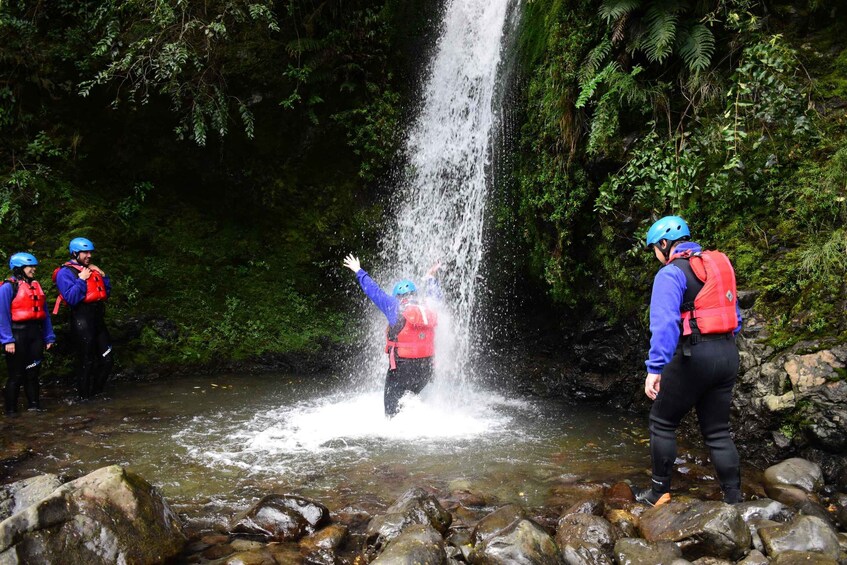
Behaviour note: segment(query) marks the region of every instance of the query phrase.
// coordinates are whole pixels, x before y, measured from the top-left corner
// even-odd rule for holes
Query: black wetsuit
[[[386,376],[384,391],[384,400],[385,414],[389,416],[395,416],[399,410],[399,401],[406,392],[411,392],[418,395],[431,380],[433,372],[433,359],[431,358],[411,359],[396,358],[396,369],[389,369]]]
[[[710,450],[712,461],[727,502],[741,501],[740,486],[740,457],[731,436],[729,423],[732,394],[739,367],[739,355],[733,333],[714,335],[701,335],[697,337],[681,337],[674,356],[661,372],[660,391],[650,411],[651,452],[653,471],[653,493],[659,495],[670,491],[671,471],[677,454],[676,431],[681,421],[693,407],[696,411],[699,424],[705,443]],[[682,259],[674,261],[687,277],[683,304],[691,304],[703,285],[693,273],[687,260]]]
[[[105,324],[105,301],[86,303],[82,302],[71,308],[71,333],[77,350],[76,371],[77,388],[79,396],[83,398],[89,398],[96,394],[102,392],[111,373],[114,363],[110,336]]]
[[[19,392],[22,384],[27,398],[28,408],[36,409],[40,408],[39,391],[39,375],[43,354],[44,341],[42,333],[42,322],[37,319],[23,322],[12,322],[11,327],[15,342],[15,354],[5,353],[8,370],[8,377],[4,392],[4,402],[6,415],[16,413]]]

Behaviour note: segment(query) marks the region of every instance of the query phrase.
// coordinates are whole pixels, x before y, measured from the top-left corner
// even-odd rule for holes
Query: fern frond
[[[585,106],[587,102],[594,94],[599,85],[620,70],[619,65],[615,62],[611,62],[598,73],[582,84],[580,86],[580,93],[575,103],[575,108],[581,108]]]
[[[617,20],[623,16],[628,14],[637,8],[641,6],[641,0],[603,0],[599,12],[600,16],[605,19],[607,24]]]
[[[682,33],[679,38],[678,51],[687,67],[693,72],[699,72],[705,70],[710,65],[715,49],[715,39],[710,29],[701,23],[696,23]]]
[[[286,45],[286,49],[289,55],[293,57],[306,53],[318,51],[325,46],[325,41],[322,39],[318,39],[306,37],[301,37],[290,42]]]
[[[662,62],[671,54],[676,34],[679,16],[675,9],[653,4],[644,15],[647,26],[646,37],[644,38],[643,49],[651,62]]]
[[[581,68],[579,74],[580,83],[586,83],[592,76],[596,75],[610,54],[612,47],[611,40],[605,39],[590,51]]]

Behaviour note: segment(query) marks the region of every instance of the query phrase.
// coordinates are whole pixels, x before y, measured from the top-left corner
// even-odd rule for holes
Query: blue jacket
[[[74,307],[83,301],[87,293],[87,282],[79,278],[77,270],[68,267],[64,267],[59,270],[56,277],[56,285],[63,299],[70,307]],[[111,290],[110,280],[108,276],[103,276],[104,283],[107,296],[110,296]],[[71,261],[71,263],[76,263],[76,261]]]
[[[366,295],[382,312],[386,317],[390,326],[394,325],[398,322],[398,318],[400,311],[400,302],[397,298],[386,293],[379,286],[369,275],[364,269],[360,269],[356,274],[359,283]],[[441,290],[436,279],[428,276],[425,282],[426,286],[426,296],[441,299]]]
[[[14,290],[12,284],[3,284],[0,287],[0,344],[4,345],[15,342],[12,332],[11,326],[12,322],[11,317],[11,305],[14,298]],[[48,310],[42,324],[42,336],[45,343],[54,343],[56,339],[53,329],[49,311]]]
[[[648,373],[660,374],[665,366],[670,362],[677,348],[681,332],[681,319],[680,310],[684,294],[687,287],[685,275],[676,265],[666,265],[659,270],[654,279],[650,307],[650,328],[651,334],[650,349],[646,363]],[[696,252],[701,251],[701,246],[693,242],[683,242],[676,247],[675,252],[691,251]],[[738,323],[735,333],[740,332],[742,320],[739,306],[736,300],[736,308]]]

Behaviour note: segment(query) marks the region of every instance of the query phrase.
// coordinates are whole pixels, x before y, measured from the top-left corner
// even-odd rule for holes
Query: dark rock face
[[[375,517],[369,522],[366,532],[365,551],[368,556],[377,556],[390,541],[398,537],[405,528],[412,525],[428,525],[441,534],[445,534],[453,520],[450,513],[443,509],[434,496],[419,488],[412,488],[401,496],[384,514]]]
[[[614,561],[605,551],[595,544],[576,540],[568,542],[567,544],[560,547],[565,564],[570,565],[614,565]]]
[[[740,558],[752,546],[750,533],[740,514],[733,506],[719,502],[693,501],[695,502],[672,502],[646,511],[640,518],[640,529],[643,537],[649,541],[666,541],[679,542],[687,559],[694,559],[705,556],[725,557],[733,559]]]
[[[734,505],[745,522],[749,522],[753,518],[757,518],[771,520],[778,522],[785,522],[789,521],[795,517],[796,511],[777,501],[769,499],[760,499],[758,500],[745,502]]]
[[[638,538],[624,538],[617,541],[614,548],[615,557],[619,565],[644,565],[671,564],[682,557],[682,552],[676,544],[671,542],[651,542]]]
[[[831,526],[819,518],[812,516],[799,516],[790,523],[764,527],[758,530],[767,554],[775,556],[784,552],[793,551],[812,552],[822,554],[836,560],[840,553],[840,547],[836,533]]]
[[[837,560],[819,553],[796,551],[788,551],[778,555],[771,561],[771,565],[839,565]]]
[[[230,529],[231,533],[256,537],[269,541],[292,541],[313,533],[320,527],[329,523],[329,512],[327,508],[319,504],[297,496],[273,494],[263,497],[258,503],[236,518]]]
[[[390,542],[384,552],[371,563],[378,565],[441,565],[446,563],[445,545],[440,534],[429,525],[418,524],[409,526],[396,538]]]
[[[0,563],[80,563],[93,564],[134,563],[157,563],[171,560],[178,556],[186,542],[179,520],[158,492],[142,478],[116,465],[99,469],[81,478],[61,486],[35,504],[18,512],[0,523]]]
[[[348,532],[347,527],[341,524],[332,524],[301,540],[300,545],[300,552],[311,564],[334,565],[336,558],[336,550],[342,543],[346,537]]]
[[[470,562],[476,565],[509,565],[514,564],[537,565],[562,565],[563,561],[559,549],[551,536],[539,526],[530,520],[522,519],[493,535],[475,547],[470,556]]]

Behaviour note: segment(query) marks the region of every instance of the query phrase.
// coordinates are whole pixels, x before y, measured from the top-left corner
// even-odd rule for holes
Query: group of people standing
[[[12,255],[9,261],[11,276],[0,285],[0,343],[4,350],[8,371],[4,395],[5,414],[9,416],[17,414],[20,389],[24,389],[28,410],[41,411],[39,374],[44,352],[55,345],[56,339],[44,290],[35,277],[38,259],[30,253],[20,252]],[[78,396],[84,400],[102,392],[114,364],[110,337],[104,321],[105,303],[111,294],[111,283],[104,271],[92,263],[94,244],[86,238],[79,237],[70,240],[68,248],[71,259],[54,269],[53,280],[59,294],[52,313],[57,314],[62,303],[66,303],[70,310],[70,332],[76,356],[75,375]]]
[[[692,409],[696,410],[703,438],[710,451],[726,503],[742,501],[739,455],[731,436],[729,423],[732,394],[739,366],[739,356],[735,341],[742,322],[737,296],[735,273],[727,256],[719,251],[704,250],[692,240],[688,224],[679,216],[666,216],[655,222],[647,232],[644,245],[663,266],[655,276],[650,307],[650,327],[651,337],[644,391],[653,402],[649,422],[652,469],[651,486],[636,491],[636,498],[651,505],[658,505],[670,500],[671,476],[677,453],[676,433],[681,421]],[[418,299],[416,283],[407,279],[396,282],[390,295],[382,290],[361,267],[360,260],[350,253],[344,260],[343,265],[354,272],[364,293],[384,314],[387,321],[385,349],[389,366],[384,388],[385,415],[392,417],[398,412],[400,399],[407,392],[418,394],[432,378],[435,330],[438,320],[426,299]],[[434,278],[439,264],[426,273],[427,288],[438,288]]]

